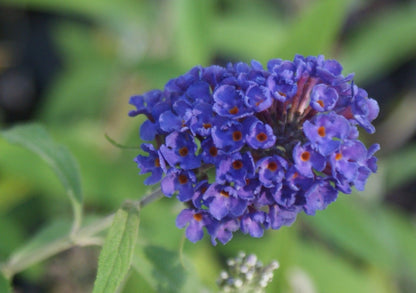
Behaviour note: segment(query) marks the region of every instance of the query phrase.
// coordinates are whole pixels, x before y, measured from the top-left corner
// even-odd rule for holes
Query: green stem
[[[148,195],[144,197],[139,201],[138,202],[138,206],[139,210],[148,204],[163,197],[164,195],[161,190],[162,189],[158,188]]]
[[[112,145],[121,149],[130,149],[135,150],[140,149],[140,146],[126,146],[121,144],[117,142],[113,139],[110,137],[109,137],[107,133],[104,133],[105,137]]]
[[[82,220],[82,204],[81,204],[73,198],[71,197],[72,204],[73,210],[74,221],[73,222],[71,233],[72,236],[76,235],[81,226]]]
[[[22,271],[35,264],[43,261],[75,246],[87,246],[96,245],[100,243],[99,239],[97,235],[111,226],[115,214],[111,214],[92,223],[80,229],[76,227],[79,224],[75,224],[69,234],[57,239],[49,244],[34,250],[29,256],[21,257],[18,253],[11,256],[8,262],[0,265],[0,270],[7,279],[12,279],[14,275]],[[148,204],[164,196],[160,188],[149,194],[138,201],[134,201],[133,203],[139,210]],[[77,219],[74,223],[79,223]]]

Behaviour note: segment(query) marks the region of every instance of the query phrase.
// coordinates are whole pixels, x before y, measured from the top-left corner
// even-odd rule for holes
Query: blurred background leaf
[[[11,289],[11,288],[7,279],[1,274],[0,275],[0,291],[6,293],[12,292]]]
[[[18,144],[32,151],[44,159],[50,166],[58,176],[65,188],[69,197],[78,204],[81,205],[82,201],[81,181],[78,171],[78,167],[75,160],[71,155],[66,148],[55,143],[49,136],[45,129],[39,125],[31,124],[20,125],[4,131],[0,132],[3,137],[12,143]]]
[[[313,55],[325,54],[326,56],[331,55],[332,50],[346,17],[345,11],[347,10],[350,1],[343,0],[337,1],[323,0],[325,1],[316,1],[309,4],[311,6],[305,8],[294,18],[293,23],[289,24],[287,31],[286,36],[281,45],[277,50],[277,54],[280,58],[287,59],[293,59],[294,54]]]
[[[408,3],[397,5],[397,6],[379,13],[370,19],[366,18],[360,21],[366,22],[366,26],[361,26],[351,33],[351,37],[347,40],[342,48],[342,53],[340,58],[345,66],[346,71],[360,73],[356,76],[358,80],[373,79],[379,78],[382,74],[395,69],[399,66],[401,62],[410,60],[415,57],[416,47],[416,39],[408,36],[413,35],[416,29],[416,23],[414,20],[416,13],[416,3],[412,1]]]
[[[416,145],[413,143],[409,144],[399,152],[391,154],[386,160],[386,184],[387,188],[392,189],[396,188],[401,185],[414,181],[416,177]]]
[[[182,257],[178,252],[171,251],[159,246],[147,245],[138,245],[136,248],[133,263],[133,267],[150,285],[156,292],[202,292],[203,288],[199,282],[191,263],[186,257]]]
[[[69,235],[71,224],[70,220],[60,219],[43,228],[31,239],[27,241],[19,248],[14,250],[10,257],[7,264],[6,271],[13,274],[29,267],[38,261],[51,256],[60,251],[64,247],[70,248],[72,244],[69,240],[69,236],[65,241],[61,241],[65,236]]]
[[[82,215],[83,197],[81,187],[81,181],[77,163],[68,150],[63,146],[56,143],[51,139],[46,131],[42,126],[35,124],[28,124],[24,125],[19,125],[7,130],[0,132],[1,135],[10,142],[20,145],[32,151],[41,157],[53,170],[60,180],[64,187],[72,205],[74,218],[73,231],[74,232],[80,227],[82,219]]]

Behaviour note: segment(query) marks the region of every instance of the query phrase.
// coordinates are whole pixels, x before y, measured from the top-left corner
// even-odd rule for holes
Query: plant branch
[[[162,192],[160,187],[159,187],[148,195],[139,200],[138,204],[138,208],[139,210],[148,204],[159,199],[163,197],[164,195]]]
[[[75,246],[84,246],[99,245],[103,243],[97,235],[111,226],[115,214],[110,215],[97,220],[80,229],[73,229],[66,235],[53,241],[52,242],[33,251],[31,253],[24,257],[16,253],[11,256],[8,262],[0,265],[0,270],[7,279],[12,279],[14,275],[22,271],[35,264],[45,260]],[[139,210],[150,203],[164,196],[160,188],[159,188],[137,201],[130,202]]]

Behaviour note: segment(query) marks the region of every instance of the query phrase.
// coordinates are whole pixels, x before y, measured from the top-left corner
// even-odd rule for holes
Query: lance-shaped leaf
[[[83,199],[81,187],[81,182],[77,163],[67,148],[53,141],[47,132],[42,126],[35,124],[27,124],[23,125],[19,125],[7,130],[1,131],[0,133],[8,142],[20,145],[34,152],[44,159],[57,175],[65,188],[67,194],[71,201],[73,207],[75,220],[74,228],[78,228],[81,220],[82,201]]]
[[[5,266],[6,271],[11,275],[13,275],[26,269],[36,263],[52,256],[59,252],[70,248],[73,244],[69,236],[68,236],[71,226],[71,222],[67,220],[56,220],[49,224],[42,229],[31,239],[27,241],[24,245],[13,252]]]
[[[97,277],[95,281],[93,293],[110,292],[116,292],[116,291],[125,279],[130,267],[137,236],[139,224],[139,211],[133,204],[126,204],[123,208],[119,209],[116,214],[112,225],[109,231],[102,250],[99,257]]]

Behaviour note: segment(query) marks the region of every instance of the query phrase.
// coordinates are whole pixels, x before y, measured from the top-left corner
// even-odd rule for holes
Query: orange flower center
[[[186,184],[188,181],[188,179],[186,175],[182,174],[180,175],[179,175],[178,179],[180,184]]]
[[[187,152],[189,152],[187,147],[181,147],[183,148],[179,149],[179,152],[180,156],[184,157],[185,156],[189,153]]]
[[[197,213],[193,215],[193,217],[197,222],[198,220],[198,222],[202,220],[203,217],[201,213]]]
[[[262,133],[259,133],[256,137],[259,142],[263,142],[267,140],[267,135],[265,133],[261,132]]]
[[[304,151],[301,155],[301,160],[305,162],[308,161],[309,161],[310,157],[310,152],[306,151]]]
[[[160,167],[160,159],[158,158],[156,158],[154,162],[155,167]]]
[[[217,156],[218,151],[216,147],[214,146],[212,146],[209,150],[209,154],[214,157]]]
[[[322,137],[324,137],[326,134],[326,130],[324,126],[322,126],[318,128],[318,135]]]
[[[221,191],[220,194],[222,196],[228,198],[229,197],[229,193],[225,191]]]
[[[260,104],[264,102],[264,100],[259,100],[261,101],[257,101],[255,104],[255,106],[259,106]]]
[[[243,164],[241,160],[237,160],[232,163],[232,167],[237,170],[241,169],[243,166]]]
[[[268,169],[273,172],[277,170],[278,166],[277,163],[272,161],[273,162],[269,162],[267,166],[267,170]]]
[[[239,111],[238,107],[236,106],[235,106],[229,110],[229,113],[233,115],[237,114]]]
[[[236,141],[240,141],[242,139],[242,135],[241,131],[234,131],[232,135],[233,140]]]

